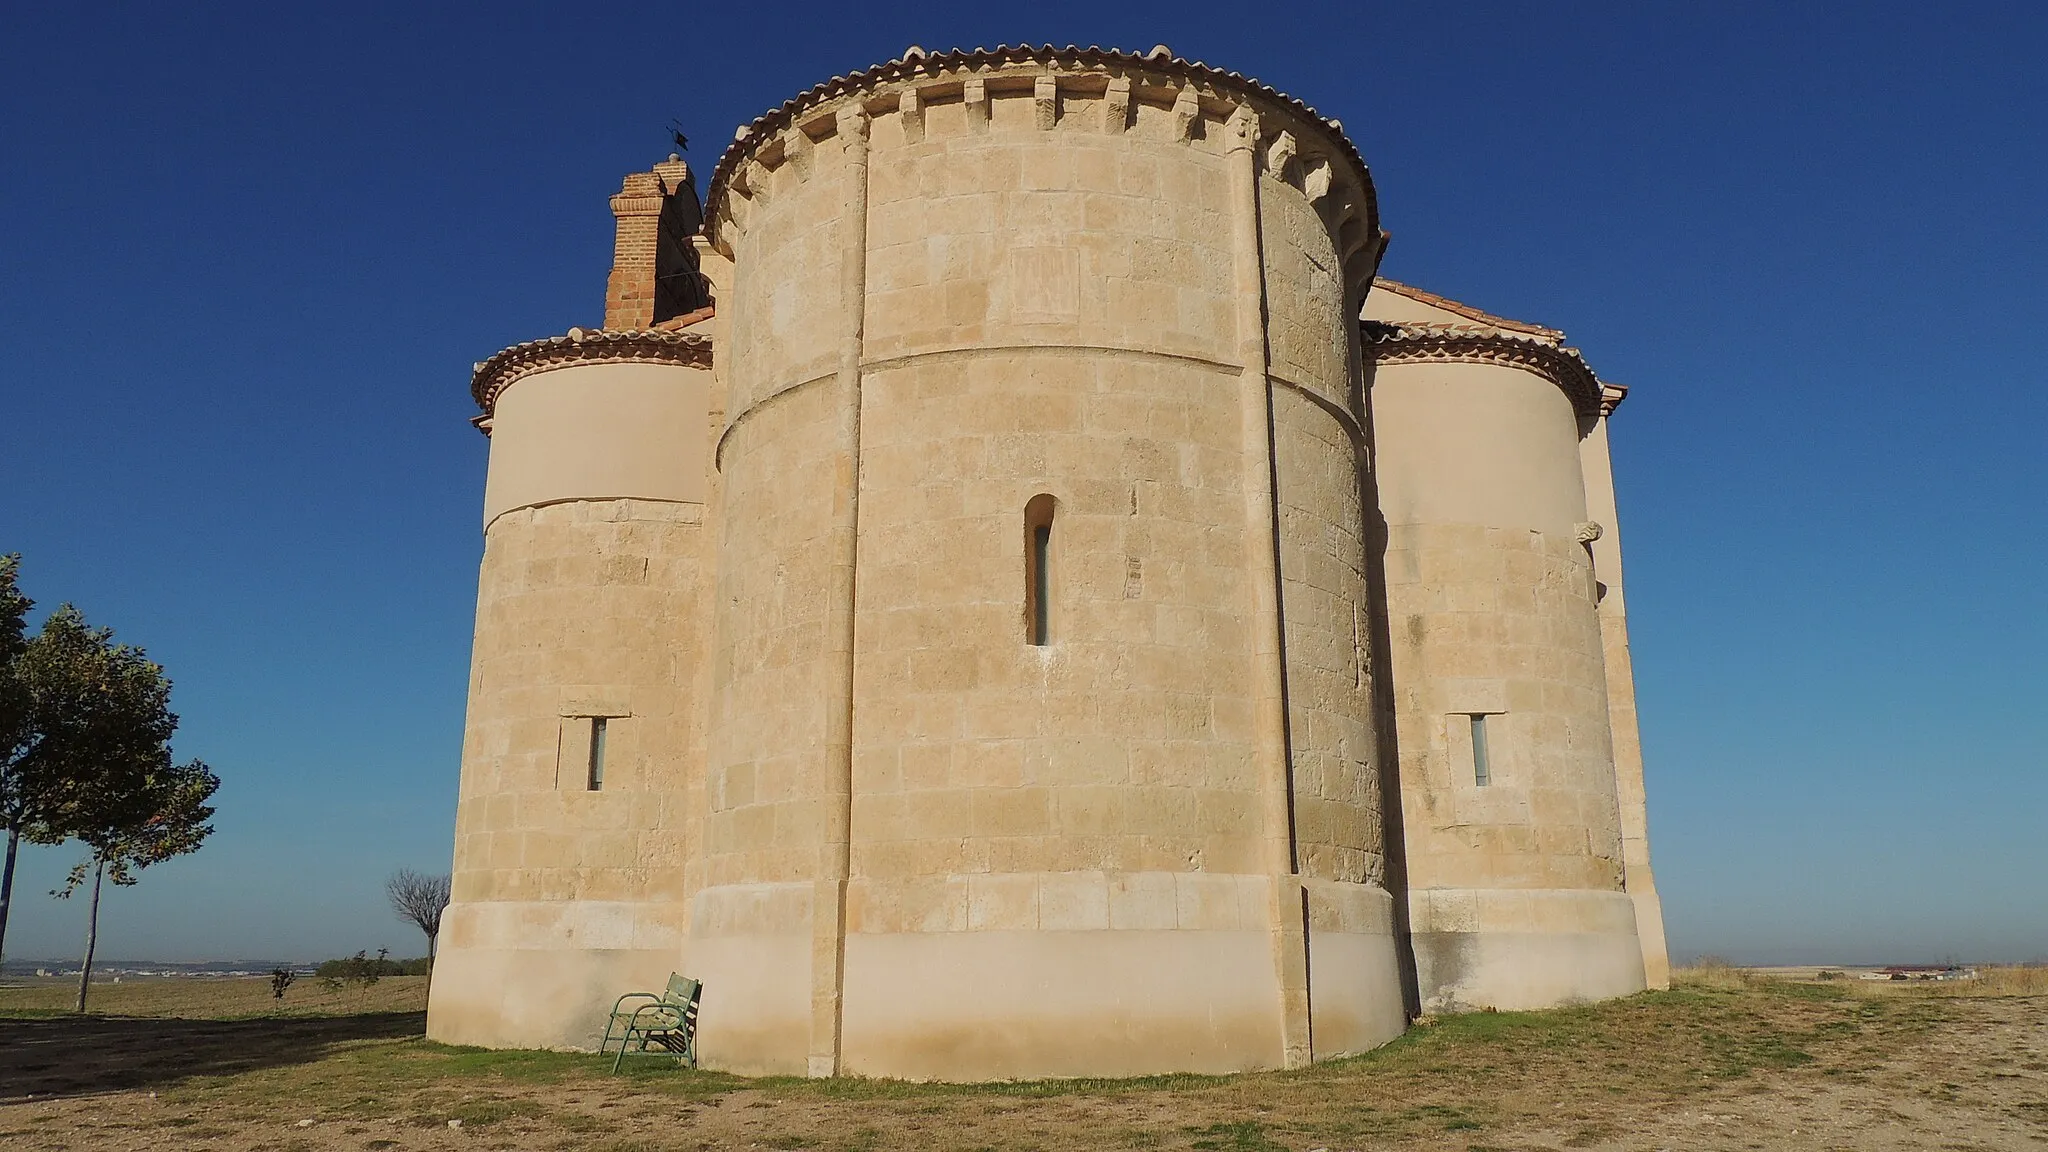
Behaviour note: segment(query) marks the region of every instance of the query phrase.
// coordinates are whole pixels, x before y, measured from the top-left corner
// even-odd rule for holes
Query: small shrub
[[[347,986],[354,986],[364,994],[384,976],[390,964],[387,958],[388,949],[379,949],[377,956],[371,959],[365,949],[346,959],[324,963],[315,971],[330,989],[340,989]]]
[[[1704,955],[1699,957],[1688,967],[1673,972],[1674,983],[1696,988],[1720,991],[1737,991],[1753,987],[1759,977],[1737,967],[1728,959],[1714,955]]]
[[[1823,981],[1832,981],[1846,979],[1846,973],[1839,970],[1822,970],[1817,973],[1816,979]]]
[[[315,968],[314,975],[328,981],[339,979],[367,967],[374,967],[379,976],[422,976],[430,974],[431,960],[425,957],[396,960],[389,959],[381,949],[378,957],[372,958],[365,952],[355,956],[324,961]]]
[[[274,999],[283,1000],[287,989],[297,980],[297,973],[287,968],[272,969],[270,976],[270,987]]]

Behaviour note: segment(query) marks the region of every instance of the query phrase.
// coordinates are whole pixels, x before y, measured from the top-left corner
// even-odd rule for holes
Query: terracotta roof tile
[[[710,367],[714,344],[708,335],[673,331],[570,328],[569,333],[514,345],[473,366],[472,395],[482,412],[479,420],[488,420],[503,389],[524,376],[570,363],[660,362]]]
[[[1375,277],[1374,286],[1404,297],[1465,316],[1487,326],[1561,341],[1565,335],[1562,331],[1534,324],[1501,317],[1449,298],[1382,277]]]
[[[1503,332],[1493,326],[1381,322],[1361,321],[1362,345],[1375,362],[1385,364],[1428,362],[1501,364],[1527,370],[1558,385],[1581,416],[1604,415],[1614,410],[1626,388],[1603,385],[1578,350],[1549,340]]]

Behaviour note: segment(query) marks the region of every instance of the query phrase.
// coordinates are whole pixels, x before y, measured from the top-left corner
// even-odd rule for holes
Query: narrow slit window
[[[1025,510],[1025,614],[1027,643],[1036,646],[1047,646],[1050,642],[1052,530],[1055,502],[1053,496],[1042,494],[1031,499]]]
[[[604,782],[607,717],[593,717],[590,721],[590,738],[588,754],[586,784],[589,791],[601,790]]]
[[[1487,714],[1470,714],[1474,778],[1476,786],[1488,786],[1491,782],[1491,773],[1489,757],[1487,722]]]

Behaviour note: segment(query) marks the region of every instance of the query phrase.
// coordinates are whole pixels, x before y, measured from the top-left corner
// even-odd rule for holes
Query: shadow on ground
[[[330,1017],[288,1017],[228,1021],[100,1016],[0,1019],[0,1103],[18,1102],[29,1097],[73,1096],[168,1085],[194,1076],[219,1076],[316,1061],[338,1044],[363,1040],[417,1037],[424,1033],[424,1012],[394,1012]]]

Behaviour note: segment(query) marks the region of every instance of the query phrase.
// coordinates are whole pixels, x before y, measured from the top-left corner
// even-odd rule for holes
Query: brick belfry
[[[706,1065],[742,1072],[973,1079],[1285,1068],[1384,1044],[1421,1011],[1536,1007],[1626,994],[1667,980],[1661,916],[1651,877],[1606,423],[1625,390],[1599,380],[1562,336],[1376,277],[1385,240],[1369,170],[1339,124],[1260,83],[1170,54],[1025,47],[906,56],[817,86],[739,130],[705,186],[677,159],[625,178],[604,326],[514,346],[478,365],[472,386],[491,445],[453,884],[428,1024],[435,1040],[496,1046],[592,1047],[614,996],[681,971],[705,981],[700,1050]]]

